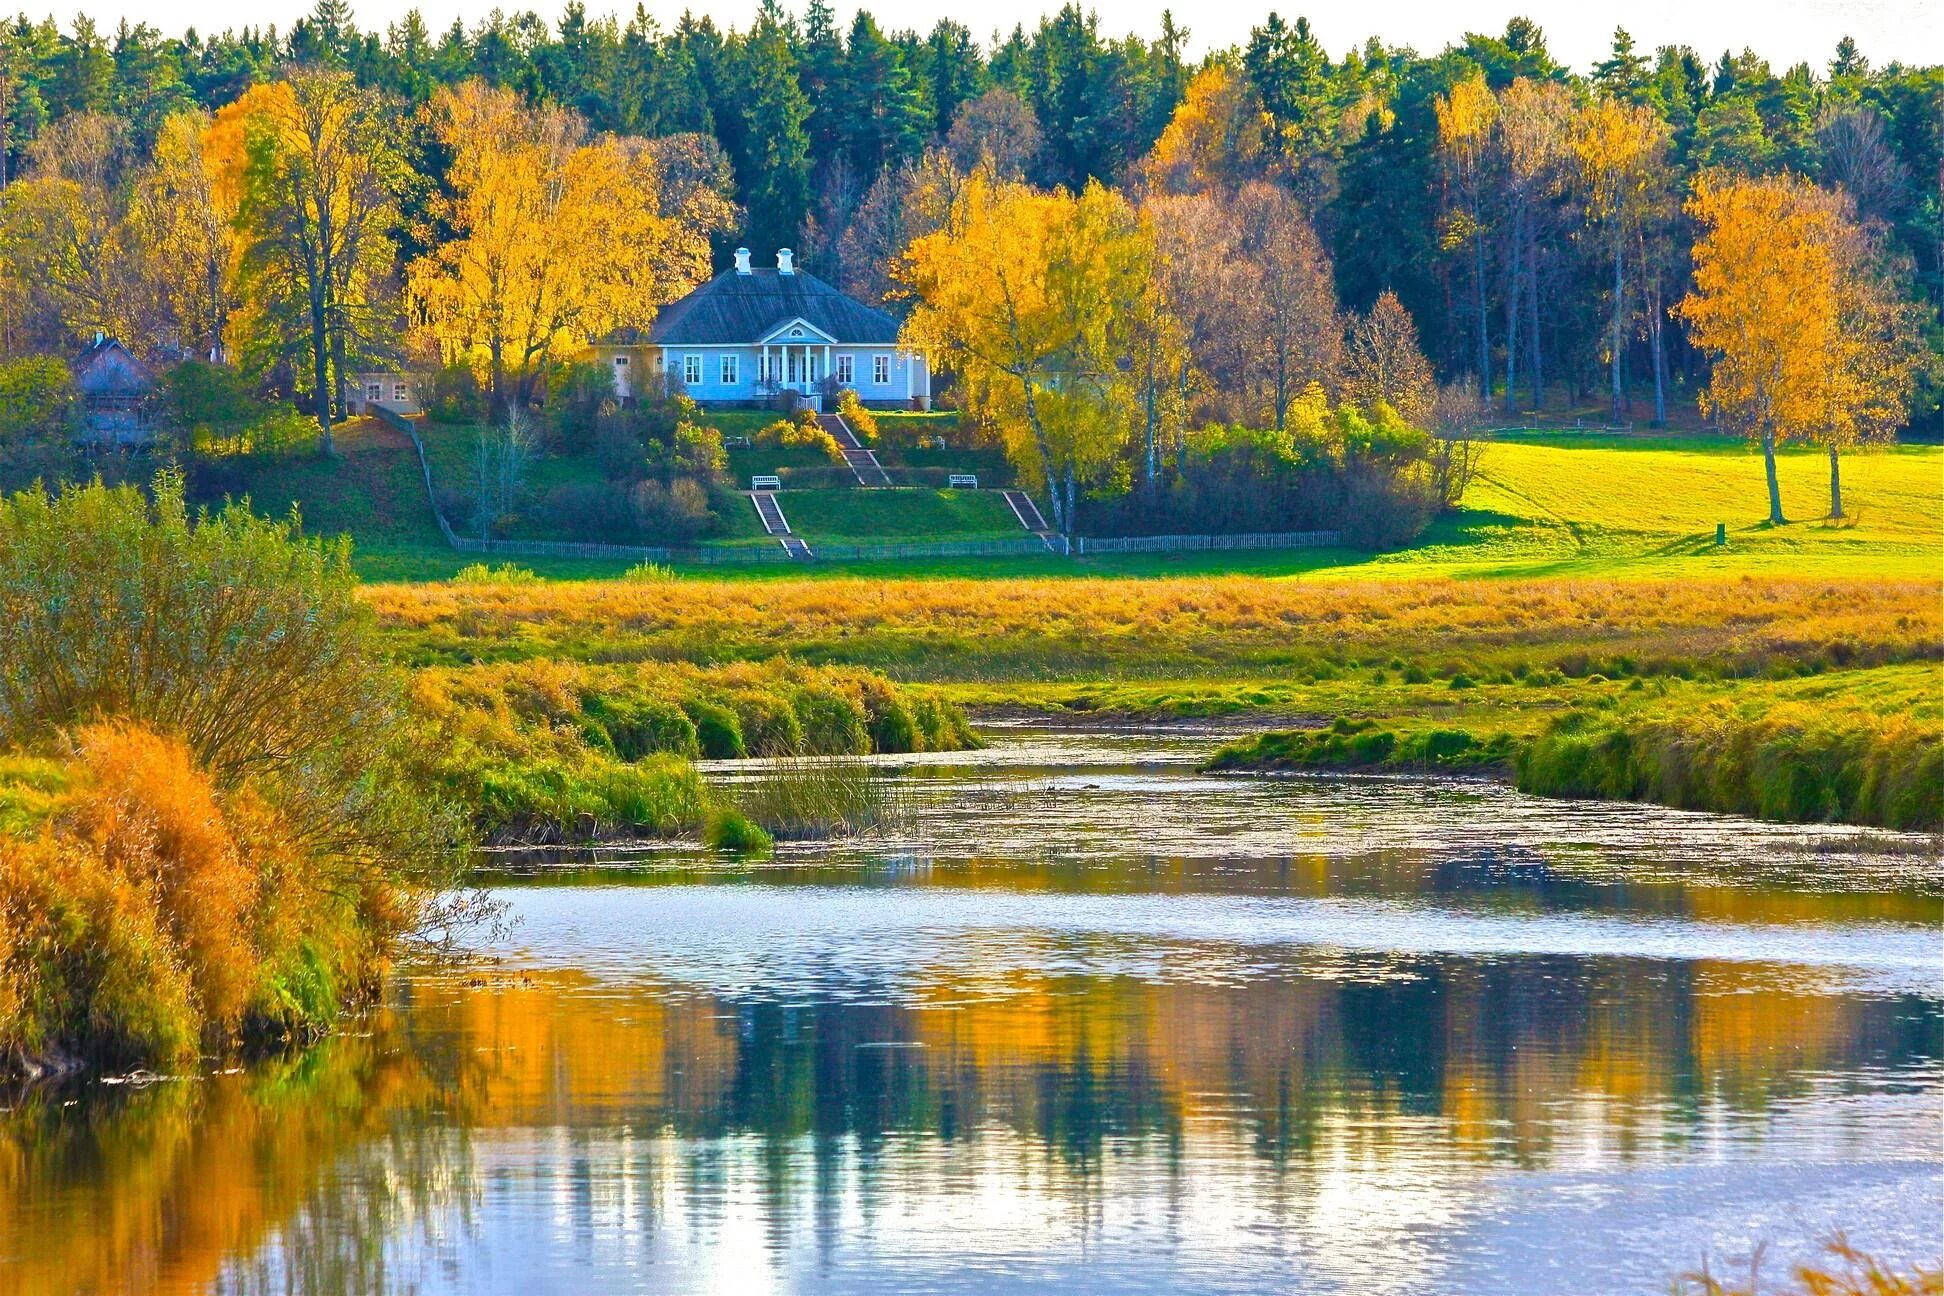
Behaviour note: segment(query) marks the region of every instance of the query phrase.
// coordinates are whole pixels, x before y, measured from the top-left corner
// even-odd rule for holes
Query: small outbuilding
[[[424,397],[428,384],[422,375],[392,370],[355,373],[345,384],[345,403],[348,413],[355,415],[370,414],[380,407],[407,418],[416,418],[424,412]]]
[[[119,445],[146,445],[154,436],[158,383],[155,373],[116,338],[97,335],[95,342],[70,364],[81,407],[81,439]]]

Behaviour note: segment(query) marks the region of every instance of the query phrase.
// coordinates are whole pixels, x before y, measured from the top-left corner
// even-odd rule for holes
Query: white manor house
[[[857,301],[817,277],[794,267],[791,249],[779,249],[774,269],[752,267],[748,248],[738,248],[733,266],[661,311],[645,338],[616,337],[593,348],[597,361],[612,370],[617,395],[626,398],[662,387],[683,390],[703,406],[768,402],[784,391],[797,393],[813,407],[821,407],[820,398],[848,387],[866,404],[880,407],[925,408],[930,402],[930,374],[923,355],[898,347],[898,322],[886,312]]]

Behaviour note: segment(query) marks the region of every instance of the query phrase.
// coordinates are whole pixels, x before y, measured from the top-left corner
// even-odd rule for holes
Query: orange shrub
[[[348,991],[367,981],[385,944],[410,922],[408,901],[377,871],[343,874],[302,851],[289,822],[247,785],[221,792],[180,741],[124,721],[87,726],[71,740],[71,776],[52,813],[34,838],[0,838],[0,1070],[87,1060],[111,1066],[179,1063],[205,1047],[223,1048],[249,1031],[285,1034],[336,1010]]]

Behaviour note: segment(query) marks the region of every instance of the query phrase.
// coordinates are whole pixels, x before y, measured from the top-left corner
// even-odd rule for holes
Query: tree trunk
[[[310,293],[309,313],[311,326],[316,410],[320,431],[319,445],[321,452],[327,456],[334,454],[332,434],[332,405],[329,388],[329,342],[326,312],[321,282]]]
[[[1158,386],[1151,368],[1145,386],[1145,455],[1146,487],[1151,495],[1153,491],[1158,469],[1157,456]]]
[[[346,379],[348,346],[347,337],[349,326],[342,304],[335,307],[336,325],[332,332],[332,350],[334,374],[333,395],[341,401],[344,395]]]
[[[1830,495],[1831,501],[1830,518],[1839,520],[1845,518],[1842,497],[1838,448],[1833,444],[1828,447],[1830,474]]]
[[[1491,381],[1489,359],[1489,322],[1485,284],[1483,234],[1474,211],[1474,275],[1477,325],[1478,375],[1482,400],[1489,406],[1491,399]]]
[[[1667,372],[1663,326],[1657,293],[1650,293],[1648,297],[1649,337],[1654,386],[1654,419],[1656,427],[1665,427],[1667,420],[1666,387]]]
[[[1028,422],[1041,457],[1043,474],[1054,515],[1054,526],[1063,536],[1072,534],[1062,507],[1061,495],[1043,425],[1038,414],[1033,384],[1030,378],[1023,379],[1023,402]]]
[[[1066,470],[1064,483],[1065,495],[1065,515],[1068,521],[1068,528],[1065,534],[1071,537],[1077,528],[1076,501],[1076,477],[1070,465]]]
[[[1542,408],[1544,383],[1542,338],[1540,326],[1538,290],[1538,252],[1535,229],[1529,228],[1530,244],[1527,257],[1528,311],[1527,332],[1530,339],[1531,361],[1531,403],[1533,411],[1537,412]]]
[[[1616,423],[1621,421],[1625,412],[1625,400],[1623,390],[1621,355],[1625,295],[1624,291],[1622,243],[1616,238],[1613,251],[1613,280],[1614,302],[1611,326],[1610,357],[1612,412]]]
[[[1763,433],[1761,441],[1769,500],[1769,521],[1771,525],[1778,526],[1786,525],[1781,504],[1775,454],[1775,434],[1770,430]]]
[[[1517,366],[1520,331],[1520,317],[1523,304],[1521,265],[1523,246],[1523,212],[1514,215],[1514,226],[1509,243],[1510,263],[1507,271],[1505,300],[1507,359],[1505,369],[1505,389],[1502,408],[1508,415],[1514,411],[1516,404]]]

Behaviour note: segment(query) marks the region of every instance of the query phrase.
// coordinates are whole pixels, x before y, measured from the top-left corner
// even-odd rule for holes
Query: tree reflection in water
[[[1580,1158],[1595,1144],[1617,1162],[1665,1159],[1725,1116],[1761,1113],[1837,1076],[1902,1074],[1911,1085],[1935,1081],[1940,1021],[1935,1004],[1907,999],[1788,992],[1770,968],[1610,961],[1591,967],[1547,959],[1406,962],[1338,960],[1224,986],[1071,976],[1020,981],[1006,993],[891,1004],[730,999],[647,982],[615,985],[569,971],[493,981],[434,975],[411,980],[367,1033],[337,1037],[298,1057],[200,1081],[164,1082],[67,1107],[58,1092],[30,1095],[0,1121],[0,1271],[22,1295],[73,1291],[372,1292],[414,1285],[472,1241],[488,1161],[530,1176],[542,1160],[563,1161],[566,1233],[588,1233],[625,1191],[644,1246],[665,1212],[689,1229],[724,1232],[751,1193],[771,1247],[833,1246],[851,1215],[899,1217],[913,1194],[977,1196],[997,1183],[1066,1202],[1080,1219],[1109,1205],[1129,1174],[1175,1181],[1165,1196],[1246,1190],[1275,1212],[1308,1213],[1327,1167],[1389,1167],[1430,1184],[1461,1182],[1468,1167],[1542,1167]]]
[[[1944,1006],[1930,969],[1941,914],[1928,853],[1637,807],[1575,808],[1470,784],[1193,779],[1176,766],[1027,770],[1003,799],[939,773],[916,839],[742,877],[696,863],[501,878],[531,942],[489,973],[419,972],[397,979],[389,1005],[304,1054],[205,1079],[1,1097],[0,1293],[491,1291],[1007,1288],[1060,1286],[1227,1291],[1659,1290],[1716,1244],[1753,1245],[1748,1221],[1802,1218],[1809,1202],[1863,1246],[1893,1256],[1944,1209],[1934,1116],[1944,1084]]]

